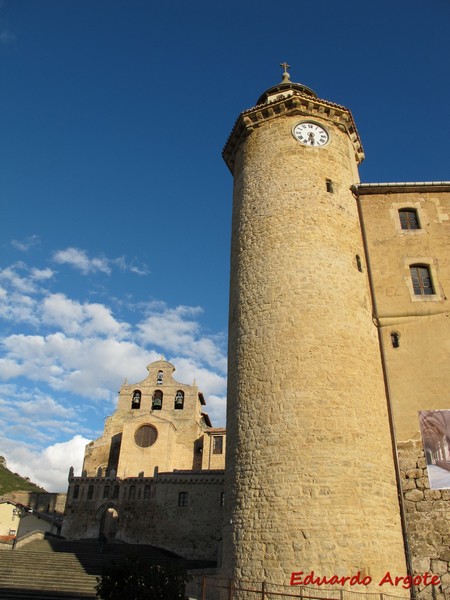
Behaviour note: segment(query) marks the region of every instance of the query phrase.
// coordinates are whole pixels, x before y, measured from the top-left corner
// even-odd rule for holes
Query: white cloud
[[[57,403],[54,399],[48,396],[44,396],[37,400],[21,401],[14,403],[14,409],[20,412],[21,414],[35,419],[37,415],[42,414],[47,416],[51,415],[54,417],[62,417],[66,419],[71,419],[75,417],[76,413],[74,409]]]
[[[146,343],[155,344],[170,350],[176,350],[184,347],[188,344],[192,343],[200,330],[200,324],[193,318],[198,316],[204,311],[199,307],[179,306],[175,308],[170,308],[161,302],[156,305],[151,305],[150,310],[150,314],[142,321],[137,326],[140,336],[141,342]]]
[[[200,323],[193,318],[198,316],[204,311],[199,307],[193,307],[179,306],[174,309],[163,306],[159,306],[154,313],[146,317],[137,327],[139,332],[140,340],[145,344],[154,344],[166,350],[190,357],[197,364],[205,363],[222,372],[226,371],[226,353],[224,348],[225,340],[223,336],[212,336],[202,335]]]
[[[64,294],[51,294],[43,300],[41,311],[43,322],[49,324],[59,326],[64,332],[76,334],[80,329],[80,324],[84,319],[83,308],[80,303],[69,299]]]
[[[136,322],[118,318],[109,303],[90,303],[54,288],[62,282],[50,268],[32,268],[23,263],[16,263],[0,271],[0,315],[8,321],[9,333],[3,334],[0,364],[0,378],[7,382],[0,386],[0,447],[16,470],[50,489],[65,489],[69,464],[57,465],[57,452],[64,452],[66,448],[80,453],[71,461],[76,467],[76,457],[80,469],[87,439],[102,427],[100,419],[114,411],[118,390],[124,379],[137,383],[147,377],[146,365],[158,359],[163,352],[176,367],[175,379],[191,385],[194,377],[207,402],[206,410],[217,427],[225,423],[226,353],[224,336],[205,333],[201,324],[203,309],[199,307],[180,306],[172,308],[160,301],[140,305],[142,318]],[[69,248],[54,254],[55,260],[61,264],[69,264],[84,274],[112,273],[113,268],[138,272],[135,267],[127,265],[125,259],[90,258],[85,251]],[[119,298],[113,301],[126,311],[131,307]],[[56,445],[62,439],[71,439]]]
[[[30,278],[27,272],[25,277],[21,276],[17,271],[22,270],[26,271],[28,267],[23,263],[16,263],[16,264],[1,270],[0,271],[0,280],[2,280],[16,290],[23,293],[31,293],[36,292],[36,286]]]
[[[143,265],[139,267],[135,265],[131,265],[129,268],[130,271],[138,275],[143,276],[148,275],[150,272],[147,266]]]
[[[85,274],[100,272],[105,273],[109,275],[111,271],[108,259],[100,257],[89,258],[86,251],[71,247],[55,252],[53,256],[54,261],[60,264],[68,264]]]
[[[32,299],[28,317],[41,318],[41,323],[57,329],[48,335],[22,333],[5,336],[3,340],[4,355],[0,360],[0,377],[9,381],[21,375],[31,381],[44,383],[57,392],[66,391],[93,399],[110,401],[115,396],[110,390],[116,388],[126,376],[131,381],[138,381],[145,377],[145,367],[148,363],[158,359],[161,351],[175,356],[174,362],[181,381],[189,382],[195,377],[200,382],[205,394],[223,395],[225,387],[226,357],[223,337],[203,336],[200,324],[196,319],[202,312],[202,308],[181,306],[171,309],[160,303],[150,304],[150,314],[136,326],[139,333],[133,342],[133,327],[128,323],[116,321],[109,308],[101,304],[80,303],[61,294],[50,294],[44,298],[38,307]],[[22,320],[27,317],[22,307]]]
[[[40,239],[38,235],[33,235],[21,240],[12,240],[11,243],[13,247],[24,252],[28,251],[31,248],[36,246],[40,244]]]
[[[5,380],[9,380],[19,376],[22,374],[22,366],[15,360],[8,358],[0,359],[0,378]]]
[[[150,272],[147,266],[143,264],[139,266],[132,264],[128,264],[128,263],[124,256],[114,259],[110,259],[110,263],[117,267],[123,271],[129,271],[136,274],[141,275],[146,275]]]
[[[5,288],[0,288],[0,316],[5,319],[17,323],[27,323],[36,325],[40,322],[36,313],[37,302],[29,295],[14,291],[14,290],[9,294]]]
[[[205,395],[218,394],[224,394],[226,387],[226,375],[218,373],[206,367],[201,365],[191,358],[187,358],[182,356],[173,356],[170,360],[176,368],[174,376],[177,381],[190,383],[195,379],[201,390]]]
[[[92,304],[85,304],[84,307],[86,322],[83,328],[83,334],[86,335],[98,334],[122,337],[129,329],[129,325],[125,323],[119,323],[112,315],[110,309],[101,304]]]
[[[31,448],[8,439],[0,440],[2,444],[2,452],[6,459],[8,469],[19,474],[24,477],[29,477],[32,481],[53,492],[66,492],[68,484],[68,474],[70,467],[74,467],[75,473],[80,474],[82,466],[85,446],[90,440],[80,435],[76,435],[67,441],[51,445],[37,452]]]
[[[42,440],[54,440],[64,430],[71,434],[84,430],[89,431],[84,424],[85,417],[79,415],[79,407],[59,402],[51,395],[40,389],[14,383],[12,384],[0,384],[0,413],[1,429],[4,435],[14,434],[24,440],[26,435],[31,440],[37,440],[40,435]]]
[[[146,265],[137,266],[133,264],[129,265],[125,257],[109,258],[103,256],[90,258],[85,250],[71,247],[65,249],[57,251],[53,254],[53,260],[59,264],[67,264],[78,270],[85,275],[101,272],[110,275],[112,271],[112,267],[116,267],[123,271],[129,271],[139,275],[147,275],[149,271]]]
[[[47,268],[43,269],[32,268],[30,276],[33,280],[39,280],[37,281],[45,280],[49,279],[53,277],[54,273],[51,269]]]
[[[155,344],[166,349],[175,351],[189,344],[194,340],[199,328],[198,322],[191,320],[190,317],[200,313],[202,309],[180,306],[174,309],[165,308],[163,311],[149,315],[145,320],[138,325],[138,328],[142,342],[146,343]]]
[[[0,289],[0,316],[11,321],[31,323],[35,325],[39,322],[36,311],[37,302],[34,296],[46,292],[37,285],[38,282],[47,281],[53,278],[54,272],[50,269],[36,269],[38,268],[29,269],[25,263],[19,262],[0,271],[0,281],[3,281],[3,285]]]
[[[63,294],[52,294],[44,298],[42,305],[42,318],[44,323],[58,326],[66,333],[76,335],[82,337],[94,335],[121,337],[125,335],[129,328],[128,324],[118,322],[113,316],[110,309],[99,303],[86,303],[82,304],[68,298]]]
[[[224,427],[226,422],[226,396],[209,395],[206,399],[207,403],[204,408],[204,412],[208,414],[211,420],[213,427]]]
[[[149,361],[158,359],[157,353],[152,353],[130,342],[117,340],[109,338],[105,339],[90,337],[79,339],[66,336],[62,331],[47,336],[15,334],[7,337],[3,342],[8,356],[0,362],[0,377],[7,379],[21,375],[31,380],[48,384],[53,390],[68,391],[93,399],[111,399],[111,387],[117,387],[125,377],[132,377],[137,372],[141,372]]]

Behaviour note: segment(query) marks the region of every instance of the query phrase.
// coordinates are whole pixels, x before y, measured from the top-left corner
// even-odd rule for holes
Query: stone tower
[[[224,532],[223,565],[225,575],[238,579],[289,584],[291,572],[313,572],[323,576],[349,576],[357,574],[373,577],[373,585],[388,571],[404,577],[406,568],[391,435],[376,326],[372,320],[370,296],[357,206],[350,187],[358,182],[357,166],[365,156],[350,110],[319,98],[309,87],[291,82],[286,68],[282,82],[266,91],[258,100],[256,106],[241,113],[224,148],[224,158],[234,177],[229,330],[229,355],[226,478],[226,524]]]

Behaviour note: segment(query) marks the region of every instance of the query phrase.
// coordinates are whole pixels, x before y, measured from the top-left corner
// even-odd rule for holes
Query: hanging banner
[[[429,481],[431,489],[450,489],[450,410],[430,410],[420,412],[419,417],[422,440],[427,466]]]

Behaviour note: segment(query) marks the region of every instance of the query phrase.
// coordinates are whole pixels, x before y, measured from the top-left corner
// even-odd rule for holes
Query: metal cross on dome
[[[291,66],[286,63],[288,62],[279,63],[281,64],[279,65],[284,69],[283,74],[283,81],[290,79],[290,74],[289,76],[288,70],[290,67]]]

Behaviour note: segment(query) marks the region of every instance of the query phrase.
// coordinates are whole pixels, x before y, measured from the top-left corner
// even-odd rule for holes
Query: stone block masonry
[[[429,572],[440,576],[443,589],[450,586],[450,517],[449,509],[450,489],[436,490],[430,490],[424,453],[421,442],[411,442],[401,443],[398,448],[405,508],[408,539],[412,556],[413,569],[415,573]]]
[[[63,534],[70,539],[97,538],[106,511],[113,511],[115,516],[113,539],[131,543],[150,544],[173,552],[187,558],[217,560],[223,514],[224,471],[183,472],[160,473],[154,478],[138,477],[125,480],[83,477],[75,477],[70,482]]]
[[[349,111],[316,99],[296,98],[295,88],[291,97],[273,100],[268,107],[253,108],[241,115],[223,153],[234,175],[229,334],[229,353],[226,478],[226,527],[224,533],[224,573],[233,578],[287,584],[293,570],[347,576],[360,572],[377,581],[388,571],[404,577],[406,568],[391,439],[376,327],[373,322],[366,269],[358,269],[357,256],[364,262],[364,251],[356,203],[350,187],[357,181],[357,160],[362,154]],[[303,145],[291,135],[294,127],[301,122],[314,122],[327,130],[330,141],[321,148]]]

